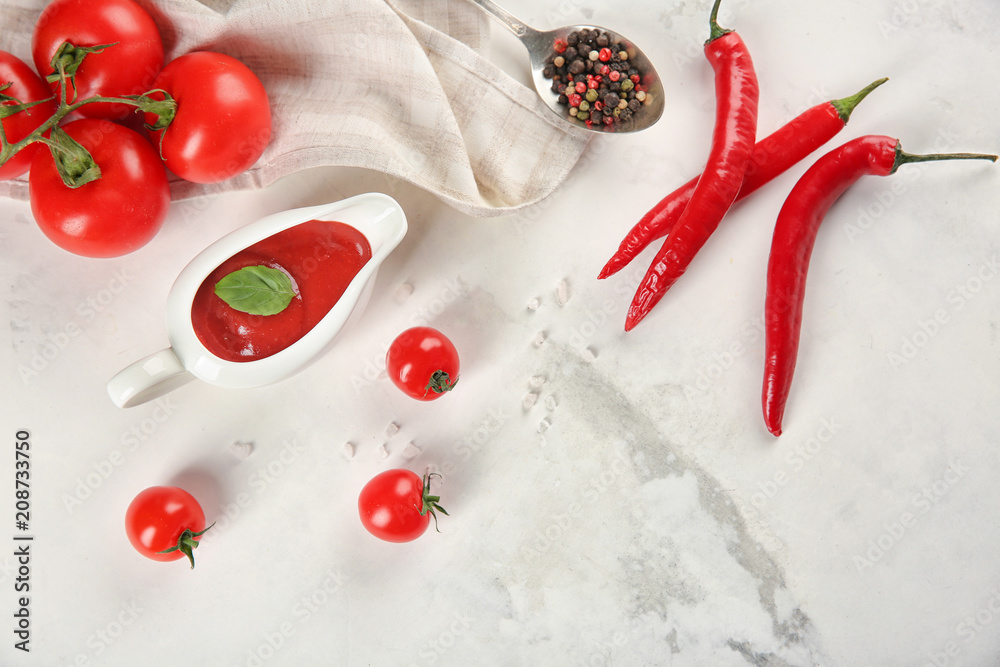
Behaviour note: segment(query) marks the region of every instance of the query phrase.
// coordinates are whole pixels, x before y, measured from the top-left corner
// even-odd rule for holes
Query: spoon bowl
[[[494,18],[521,40],[528,52],[532,76],[536,90],[544,103],[564,122],[579,129],[605,133],[636,132],[652,126],[662,115],[665,103],[662,82],[648,57],[632,42],[616,32],[602,27],[584,24],[567,26],[547,31],[540,31],[527,25],[490,0],[469,0]],[[645,89],[647,98],[640,110],[628,120],[610,125],[599,123],[588,124],[568,114],[569,107],[559,102],[559,95],[551,90],[552,82],[542,74],[554,54],[554,46],[557,40],[566,40],[571,33],[582,30],[596,30],[606,34],[627,52],[629,63],[641,73],[640,85]]]

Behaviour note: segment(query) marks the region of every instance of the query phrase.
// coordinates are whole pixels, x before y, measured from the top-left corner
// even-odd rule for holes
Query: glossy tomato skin
[[[53,72],[51,60],[62,43],[67,41],[79,46],[94,46],[116,43],[100,53],[87,54],[76,75],[76,96],[81,99],[96,95],[119,97],[127,95],[139,95],[148,91],[163,65],[164,53],[161,38],[153,18],[133,0],[53,0],[41,13],[32,36],[32,55],[36,69],[44,78]],[[97,118],[120,119],[132,112],[134,107],[122,104],[95,103],[82,106],[79,112],[82,116]],[[51,84],[53,90],[59,92],[59,81]],[[68,96],[72,97],[72,86],[68,86]]]
[[[38,225],[48,238],[67,251],[87,257],[117,257],[133,251],[147,243],[160,229],[169,209],[170,194],[165,170],[155,150],[146,139],[136,132],[110,121],[95,119],[82,119],[66,124],[62,129],[91,153],[102,174],[101,178],[74,189],[67,187],[61,179],[49,150],[37,151],[29,175],[29,195],[32,212]]]
[[[152,141],[160,146],[162,156],[168,169],[184,180],[197,183],[213,183],[225,180],[245,171],[259,159],[270,141],[272,131],[270,106],[264,86],[252,71],[240,61],[225,54],[204,51],[186,54],[170,61],[157,78],[152,88],[166,90],[177,102],[176,114],[166,129],[151,132]],[[151,125],[158,119],[154,114],[146,114],[146,122]]]
[[[127,537],[134,548],[142,555],[153,560],[163,562],[177,560],[186,556],[181,552],[158,553],[177,545],[183,532],[188,529],[193,533],[199,533],[205,530],[205,515],[198,501],[185,490],[171,486],[153,486],[139,493],[130,504],[126,512],[125,523]]]
[[[412,541],[421,536],[427,529],[432,518],[429,511],[421,517],[420,511],[423,505],[423,480],[413,472],[405,469],[391,469],[378,474],[364,486],[359,496],[358,505],[362,525],[374,536],[385,541],[400,543]]]
[[[386,360],[387,373],[392,382],[406,394],[418,400],[427,401],[438,399],[451,389],[458,380],[460,367],[458,352],[453,343],[441,332],[431,327],[419,326],[408,329],[397,336],[388,349]],[[440,382],[435,381],[435,373],[440,380],[442,371],[448,376]],[[432,387],[440,385],[437,391]]]
[[[52,93],[47,83],[43,80],[25,63],[13,55],[4,51],[0,51],[0,85],[10,82],[11,86],[2,92],[6,95],[12,97],[23,103],[34,102],[52,97]],[[3,128],[8,140],[12,145],[30,134],[49,118],[56,111],[56,103],[54,99],[49,102],[36,105],[2,120]],[[15,178],[28,171],[33,157],[41,144],[33,143],[22,149],[0,167],[0,180]],[[11,102],[4,105],[15,104]]]

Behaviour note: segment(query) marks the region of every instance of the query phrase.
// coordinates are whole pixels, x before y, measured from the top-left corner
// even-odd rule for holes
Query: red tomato
[[[9,53],[0,50],[0,84],[13,83],[2,93],[23,103],[32,102],[52,97],[49,85],[43,80],[25,63]],[[52,101],[31,107],[2,120],[3,128],[8,141],[13,144],[27,136],[48,119],[56,110],[56,101]],[[40,144],[34,143],[23,148],[0,167],[0,180],[15,178],[28,170],[32,159]],[[14,105],[14,102],[7,102],[3,105]],[[0,138],[0,148],[4,144]]]
[[[448,391],[453,389],[459,378],[459,358],[455,346],[444,334],[430,327],[413,327],[403,332],[393,341],[388,350],[386,360],[386,366],[389,377],[395,385],[408,395],[419,400],[430,401],[438,398]]]
[[[436,512],[448,514],[438,503],[440,497],[431,495],[429,485],[430,473],[422,479],[411,471],[404,469],[393,469],[378,474],[364,486],[359,496],[358,507],[362,524],[372,535],[386,541],[399,543],[413,541],[425,532],[432,517],[437,521]]]
[[[174,561],[186,556],[194,568],[193,549],[198,547],[198,539],[206,530],[204,512],[195,498],[185,490],[170,486],[154,486],[146,489],[138,494],[130,504],[126,512],[125,523],[127,537],[132,545],[140,554],[157,561]]]
[[[261,82],[246,65],[227,55],[210,52],[194,52],[179,57],[168,63],[154,83],[153,88],[165,90],[177,101],[176,114],[166,129],[151,132],[152,140],[161,146],[161,154],[168,168],[183,179],[198,183],[212,183],[222,181],[245,171],[259,159],[269,142],[271,135],[271,115],[267,94]],[[151,126],[157,119],[157,115],[146,113],[146,122]]]
[[[65,125],[62,129],[89,151],[101,170],[101,178],[74,189],[67,187],[61,179],[49,150],[37,151],[29,172],[29,195],[32,212],[43,233],[56,244],[72,253],[90,257],[116,257],[134,251],[149,241],[161,227],[169,208],[170,196],[165,170],[154,148],[140,134],[110,121],[94,119],[81,119]]]
[[[117,97],[142,94],[150,89],[163,64],[163,46],[156,24],[148,13],[132,0],[53,0],[41,13],[32,36],[32,55],[36,69],[44,78],[53,72],[51,60],[64,41],[79,46],[96,46],[116,43],[99,53],[87,54],[75,77],[77,100],[97,95]],[[78,111],[82,116],[116,119],[126,117],[135,107],[101,102],[85,105]],[[67,87],[68,98],[73,99],[73,85]],[[58,80],[50,85],[58,92],[59,84]]]

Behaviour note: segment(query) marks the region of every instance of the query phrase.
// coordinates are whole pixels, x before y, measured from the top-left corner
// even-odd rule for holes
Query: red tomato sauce
[[[358,272],[371,258],[370,244],[361,232],[341,222],[312,220],[274,234],[241,251],[221,264],[205,279],[194,297],[191,316],[195,333],[203,345],[216,356],[229,361],[244,362],[268,357],[288,347],[309,332],[334,306]],[[225,276],[244,267],[262,265],[282,270],[291,277],[296,295],[285,309],[274,315],[253,315],[233,309],[214,293],[215,284]]]

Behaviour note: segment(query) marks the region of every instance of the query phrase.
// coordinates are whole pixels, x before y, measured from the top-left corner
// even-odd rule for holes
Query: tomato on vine
[[[385,541],[400,543],[415,540],[426,531],[432,517],[437,529],[437,512],[448,515],[447,511],[438,504],[441,497],[430,494],[430,480],[433,473],[426,474],[422,479],[415,473],[406,469],[391,469],[378,474],[364,486],[359,496],[358,507],[362,525],[374,536]]]
[[[397,336],[388,349],[386,359],[387,372],[391,381],[406,394],[418,400],[428,401],[436,399],[454,388],[459,378],[459,358],[456,346],[443,334],[434,328],[423,326],[408,329]]]
[[[25,138],[46,121],[55,112],[56,103],[48,84],[44,81],[25,63],[15,56],[4,51],[0,51],[0,107],[10,107],[32,103],[37,103],[6,116],[12,109],[0,109],[3,133],[0,137],[0,150],[6,145],[13,145]],[[0,167],[0,180],[15,178],[28,171],[38,145],[33,143],[26,146],[11,156]]]
[[[66,93],[70,101],[96,96],[117,97],[142,94],[148,90],[163,65],[164,55],[161,37],[151,16],[133,0],[54,0],[45,7],[36,23],[32,38],[32,55],[37,71],[49,80],[54,91],[59,92],[60,81],[52,62],[58,51],[63,61],[72,71]],[[95,102],[80,108],[79,113],[87,117],[119,119],[128,115],[134,107],[119,103]],[[77,70],[71,66],[86,53]],[[62,45],[68,42],[76,48],[65,50]]]
[[[162,562],[177,560],[183,557],[188,557],[192,570],[194,566],[193,550],[199,546],[198,539],[209,529],[205,525],[205,515],[198,501],[188,491],[172,486],[153,486],[139,493],[130,504],[126,512],[125,523],[127,537],[134,548],[145,557]]]
[[[60,148],[36,152],[29,174],[29,196],[32,213],[42,232],[52,241],[70,253],[91,257],[116,257],[132,252],[148,242],[159,230],[169,210],[170,196],[165,169],[151,144],[137,132],[107,120],[81,119],[53,129],[50,140],[59,144]]]
[[[225,54],[203,51],[185,54],[169,62],[153,83],[147,96],[151,99],[172,99],[177,106],[162,113],[146,112],[145,118],[153,142],[159,146],[160,153],[168,169],[184,180],[197,183],[213,183],[228,179],[247,170],[260,158],[271,138],[271,115],[268,97],[263,85],[253,72],[242,62]]]

